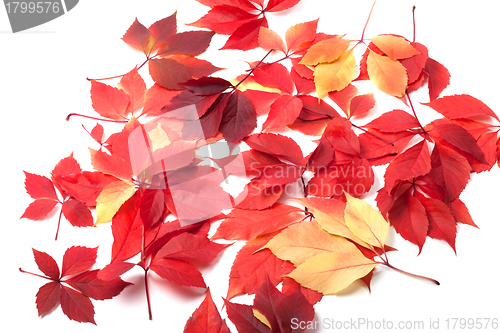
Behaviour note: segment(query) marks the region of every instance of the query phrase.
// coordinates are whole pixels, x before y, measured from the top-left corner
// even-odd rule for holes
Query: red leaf
[[[180,54],[191,55],[193,56],[205,52],[208,47],[215,32],[211,31],[190,31],[186,32],[180,33],[174,35],[169,38],[159,47],[158,54],[163,57],[169,55],[178,53]]]
[[[291,76],[296,88],[298,97],[300,98],[302,94],[312,93],[316,90],[314,80],[303,77],[298,74],[295,68],[292,68],[291,72]],[[323,99],[318,101],[323,102]]]
[[[294,7],[298,2],[299,4],[300,0],[270,0],[265,10],[268,12],[276,12],[285,10]]]
[[[206,288],[206,285],[201,274],[197,268],[193,265],[187,262],[181,260],[171,259],[161,259],[156,261],[148,267],[164,279],[177,284],[181,286],[191,286],[203,288]]]
[[[97,256],[97,248],[90,248],[78,246],[74,246],[67,249],[63,257],[63,262],[62,266],[61,277],[69,276],[81,273],[88,270],[95,264]]]
[[[210,290],[208,290],[205,297],[204,301],[200,305],[194,312],[187,322],[184,329],[183,333],[229,333],[229,329],[226,324],[222,319],[218,310],[215,304],[212,299],[211,295]]]
[[[263,125],[263,129],[267,130],[270,129],[279,129],[292,124],[296,120],[299,115],[301,111],[303,106],[302,101],[298,98],[294,96],[288,95],[283,95],[275,101],[271,107],[268,117]]]
[[[66,218],[73,226],[82,227],[93,226],[93,218],[92,214],[87,206],[80,202],[74,199],[69,199],[62,204],[62,212]]]
[[[434,100],[439,97],[442,91],[449,85],[450,81],[450,73],[443,65],[431,58],[429,58],[426,63],[424,70],[428,73],[429,76],[428,81],[430,101]]]
[[[259,31],[258,42],[260,47],[266,50],[275,50],[280,51],[286,54],[286,47],[282,39],[277,33],[272,30],[265,27],[261,27]]]
[[[453,201],[450,204],[451,211],[457,222],[473,226],[474,227],[478,228],[478,226],[474,223],[472,218],[467,208],[463,202],[459,199],[458,198]]]
[[[40,288],[36,295],[36,304],[39,316],[43,316],[52,309],[59,304],[61,296],[61,286],[59,282],[54,281],[46,284],[41,287]]]
[[[62,159],[59,161],[51,172],[52,176],[57,175],[61,176],[81,173],[82,171],[80,166],[76,160],[73,156],[73,152],[71,155],[67,157]],[[97,124],[92,131],[96,130],[96,128],[98,129],[99,124]]]
[[[132,71],[124,75],[120,81],[119,88],[123,90],[129,96],[130,102],[129,107],[127,111],[132,113],[141,109],[144,107],[145,98],[147,90],[146,85],[144,81],[138,72],[137,68],[134,68]],[[99,143],[101,141],[96,139]],[[101,139],[102,141],[102,134]]]
[[[49,199],[59,201],[52,182],[51,180],[43,176],[38,175],[29,173],[24,170],[25,176],[25,187],[28,194],[34,199]]]
[[[67,283],[72,287],[79,291],[85,296],[98,300],[110,299],[121,293],[124,288],[132,283],[125,282],[119,278],[117,278],[110,280],[102,280],[97,277],[99,270],[92,270],[77,275],[65,281]]]
[[[91,133],[90,133],[93,139],[99,143],[102,143],[104,132],[103,126],[98,123],[97,123],[91,131]]]
[[[244,140],[251,148],[274,156],[278,158],[284,159],[300,166],[303,156],[300,146],[292,139],[279,134],[267,133],[261,133],[259,134],[255,134],[248,137]]]
[[[220,78],[214,77],[205,77],[200,78],[196,80],[190,80],[182,85],[198,96],[204,96],[216,94],[224,92],[228,88],[232,87],[232,84],[228,81]]]
[[[101,115],[101,116],[115,120],[121,120],[126,119],[125,114],[130,102],[130,98],[124,91],[97,81],[91,81],[91,93],[92,105],[95,111]]]
[[[430,174],[437,183],[447,191],[447,200],[452,201],[457,198],[466,186],[470,178],[471,169],[467,159],[453,150],[446,147],[438,143],[437,142],[432,153],[431,160],[432,169],[430,170]]]
[[[54,280],[58,280],[60,275],[59,268],[57,264],[53,258],[45,252],[41,252],[34,249],[32,249],[34,256],[35,261],[39,269],[47,276]]]
[[[329,124],[325,130],[324,136],[326,137],[335,149],[347,154],[355,156],[359,156],[360,150],[359,140],[355,133],[352,131],[351,126],[352,125],[350,121],[343,118],[334,118]]]
[[[123,204],[113,218],[111,227],[114,240],[112,247],[111,263],[126,260],[134,256],[141,251],[143,227],[143,223],[139,216],[140,192],[136,192],[132,197]]]
[[[367,124],[362,127],[374,128],[382,132],[395,133],[411,129],[420,126],[416,118],[410,114],[402,110],[393,110],[383,114],[379,117]]]
[[[22,218],[27,218],[31,220],[36,220],[34,221],[42,220],[51,212],[58,203],[58,202],[51,199],[37,199],[29,205],[21,217]]]
[[[257,211],[251,211],[235,208],[229,213],[217,230],[212,239],[241,240],[250,240],[272,231],[278,226],[282,226],[282,222],[292,213],[302,211],[299,208],[278,203],[277,203],[268,209]]]
[[[318,21],[318,19],[308,22],[300,23],[289,28],[286,32],[285,37],[289,52],[294,52],[306,43],[311,42],[315,39]]]
[[[273,93],[262,91],[248,89],[243,92],[249,99],[254,106],[257,116],[268,113],[273,102],[282,95],[278,93]]]
[[[442,124],[435,127],[429,132],[432,138],[443,143],[448,146],[451,146],[485,164],[488,164],[486,160],[483,152],[472,135],[468,131],[462,127],[458,125],[450,123],[451,124]]]
[[[350,103],[350,108],[349,117],[351,117],[355,115],[360,115],[365,113],[371,110],[375,107],[375,101],[373,93],[369,93],[371,94],[360,95],[353,97]]]
[[[216,136],[219,131],[219,127],[222,120],[224,110],[230,97],[229,93],[222,93],[217,99],[208,109],[202,117],[198,120],[190,122],[185,122],[183,130],[183,140],[204,139],[208,139]]]
[[[251,14],[244,10],[234,6],[223,4],[214,7],[204,16],[195,22],[188,24],[196,27],[209,29],[219,34],[223,34],[230,35],[239,27],[243,24],[257,18],[257,15]]]
[[[336,117],[340,117],[336,110],[323,100],[317,98],[313,96],[305,95],[303,96],[296,96],[301,100],[303,104],[303,109],[309,112],[318,116]]]
[[[318,292],[302,286],[294,280],[288,277],[283,277],[283,283],[282,290],[283,294],[288,295],[293,295],[298,289],[302,293],[312,306],[322,300],[323,294]]]
[[[191,78],[191,74],[184,65],[180,63],[175,60],[168,58],[163,58],[161,59],[153,59],[149,61],[149,72],[153,80],[158,84],[163,87],[167,89],[174,90],[181,90],[184,88],[179,84],[187,81]]]
[[[165,204],[164,193],[161,189],[144,189],[141,199],[140,208],[140,216],[146,230],[150,229],[154,225],[159,222],[166,208]]]
[[[225,49],[248,50],[253,49],[259,46],[258,38],[261,27],[268,27],[267,19],[264,17],[259,19],[253,20],[243,24],[234,31],[225,44],[221,49]]]
[[[228,317],[231,321],[236,327],[239,333],[271,333],[271,330],[264,324],[254,316],[252,307],[248,305],[237,304],[224,300]]]
[[[207,6],[214,7],[220,5],[232,5],[238,7],[247,11],[254,11],[256,10],[256,6],[251,2],[247,0],[195,0]],[[257,1],[252,1],[258,3],[260,3]]]
[[[245,187],[243,191],[235,200],[237,203],[236,207],[241,209],[254,210],[260,210],[268,208],[275,204],[279,199],[284,191],[284,186],[276,186],[265,188],[261,188],[258,181],[254,181],[249,184]]]
[[[179,91],[168,90],[164,88],[157,84],[155,84],[147,91],[146,96],[144,108],[142,113],[143,115],[156,116],[160,115],[163,112],[161,111],[163,107],[169,104],[173,97],[179,94]]]
[[[498,116],[485,104],[481,101],[469,95],[462,94],[464,95],[457,95],[447,96],[430,101],[432,102],[422,104],[429,106],[438,112],[451,119],[462,118],[466,118],[483,115],[487,115],[499,120]]]
[[[129,28],[125,34],[122,38],[123,41],[136,50],[144,52],[146,55],[150,53],[149,43],[151,32],[143,25],[136,19],[134,22]]]
[[[359,136],[361,156],[365,159],[369,160],[372,166],[387,164],[392,161],[396,155],[403,151],[406,146],[415,135],[415,134],[408,132],[401,132],[393,134],[382,133],[375,130],[369,130],[378,136],[377,137],[369,133],[363,133]]]
[[[253,76],[256,82],[264,86],[277,88],[283,92],[291,95],[293,94],[294,84],[291,78],[289,71],[282,65],[278,63],[273,63],[273,64],[260,67],[253,72]]]
[[[113,280],[119,277],[131,269],[136,266],[135,264],[126,262],[125,262],[120,261],[109,264],[99,271],[96,278],[106,281]]]
[[[420,254],[428,232],[429,223],[424,206],[420,202],[420,201],[411,195],[409,190],[405,194],[400,196],[395,202],[392,208],[390,209],[388,214],[391,224],[400,235],[405,239],[419,246]]]
[[[171,36],[177,33],[177,22],[176,17],[177,11],[174,14],[168,17],[158,21],[154,23],[149,27],[149,31],[151,31],[151,45],[152,51],[158,50],[159,47]]]
[[[282,280],[282,276],[290,273],[295,267],[289,262],[284,261],[278,258],[268,249],[256,252],[258,250],[268,243],[271,238],[276,234],[269,234],[264,236],[259,237],[247,242],[237,254],[230,272],[227,299],[229,300],[236,296],[246,294],[255,294],[258,288],[268,277],[274,286],[278,285]]]
[[[229,98],[224,113],[222,121],[221,120],[220,130],[228,142],[237,143],[250,134],[254,130],[257,125],[256,113],[254,107],[248,97],[243,93],[239,91],[235,91]]]
[[[478,146],[480,147],[483,152],[487,163],[485,164],[481,163],[478,161],[472,160],[470,161],[472,168],[474,172],[479,173],[485,171],[489,171],[497,161],[497,152],[498,148],[497,143],[497,137],[498,131],[496,132],[491,132],[485,133],[480,136],[477,141]]]
[[[429,150],[426,141],[424,140],[410,148],[395,158],[387,168],[384,178],[385,178],[385,187],[391,190],[397,180],[407,180],[427,174],[431,169],[431,162]]]
[[[94,318],[94,308],[89,298],[67,287],[61,285],[61,298],[60,296],[61,307],[64,313],[69,319],[74,320],[78,322],[88,322],[92,323],[96,325]]]
[[[410,84],[416,81],[421,75],[422,71],[424,68],[428,59],[428,49],[423,45],[419,43],[413,42],[409,44],[414,47],[420,54],[415,55],[409,58],[400,60],[401,64],[406,68],[408,77],[408,83]]]
[[[186,233],[183,233],[174,237],[164,246],[160,249],[156,255],[155,260],[153,260],[153,264],[159,260],[164,258],[177,259],[195,259],[207,262],[212,261],[219,253],[221,251],[229,245],[219,244],[212,242],[207,238],[203,236]]]
[[[350,84],[348,86],[343,89],[339,91],[330,92],[329,94],[329,98],[334,102],[343,110],[346,115],[349,115],[350,104],[352,99],[359,94],[358,90],[354,85]]]
[[[430,198],[426,198],[420,194],[419,199],[425,209],[429,221],[428,236],[432,238],[446,241],[456,253],[455,243],[456,233],[457,232],[455,219],[450,210],[442,201]]]

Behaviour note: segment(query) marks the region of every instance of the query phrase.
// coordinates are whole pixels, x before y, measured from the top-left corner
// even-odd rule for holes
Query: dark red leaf
[[[32,249],[34,256],[35,261],[39,269],[47,276],[54,280],[58,280],[60,275],[59,267],[53,258],[45,252],[41,252],[34,249]]]
[[[60,299],[61,307],[64,313],[69,319],[74,320],[78,322],[87,322],[92,323],[96,325],[94,318],[94,308],[89,298],[67,287],[61,285],[61,295]]]
[[[336,117],[340,117],[336,110],[323,100],[317,98],[317,97],[306,95],[301,96],[296,96],[301,100],[303,104],[303,110],[306,110],[311,113],[320,116]]]
[[[151,47],[152,51],[158,50],[159,47],[171,36],[177,33],[177,22],[176,17],[177,12],[168,17],[158,21],[154,23],[148,28],[151,33]]]
[[[429,223],[428,232],[429,237],[446,241],[456,253],[455,243],[456,235],[456,224],[455,219],[447,205],[442,202],[442,201],[430,198],[426,198],[422,195],[419,195],[419,199],[426,211]]]
[[[236,91],[229,97],[220,126],[220,130],[228,142],[237,143],[250,134],[254,130],[257,125],[257,119],[254,107],[251,102],[245,94],[239,91]]]
[[[97,256],[97,248],[90,248],[79,246],[74,246],[67,249],[63,257],[63,261],[61,273],[61,277],[69,276],[81,273],[88,270],[95,264]]]
[[[205,77],[200,78],[196,80],[190,80],[185,83],[181,84],[188,89],[196,95],[201,96],[211,95],[221,93],[233,85],[228,81],[220,78],[214,77]]]
[[[199,59],[195,57],[179,54],[174,54],[168,58],[176,61],[184,66],[193,78],[200,78],[204,76],[208,76],[212,74],[217,71],[222,70],[222,68],[217,67],[213,65],[209,62],[205,60]],[[178,83],[183,83],[182,81]]]
[[[252,307],[248,305],[237,304],[224,300],[228,317],[231,321],[236,327],[239,333],[271,333],[272,331],[264,324],[254,316]]]
[[[315,304],[320,301],[324,295],[318,292],[302,286],[291,278],[287,277],[283,277],[283,281],[282,290],[283,294],[288,295],[293,295],[298,289],[302,293],[312,306]]]
[[[50,282],[42,286],[39,290],[36,295],[36,304],[39,316],[43,316],[52,309],[59,304],[61,296],[61,286],[59,282]]]

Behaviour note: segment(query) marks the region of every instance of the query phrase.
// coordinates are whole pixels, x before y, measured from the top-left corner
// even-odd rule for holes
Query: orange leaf
[[[289,51],[292,52],[296,50],[305,43],[313,41],[316,35],[317,24],[319,19],[308,22],[301,23],[293,26],[288,29],[285,36],[286,41]]]
[[[323,40],[311,46],[305,55],[299,63],[300,64],[313,66],[322,63],[332,62],[336,60],[344,54],[347,50],[351,41],[340,38],[333,38],[331,39]]]
[[[367,62],[367,68],[370,79],[377,88],[385,93],[396,97],[400,97],[404,96],[408,81],[406,70],[402,64],[399,61],[390,59],[389,57],[383,56],[371,51],[368,55]]]
[[[286,54],[286,47],[282,39],[277,33],[270,29],[265,27],[261,27],[259,33],[258,41],[260,47],[266,50],[272,50],[270,49],[281,51]]]
[[[319,99],[327,96],[329,91],[340,91],[350,84],[355,77],[357,69],[355,59],[353,53],[351,50],[345,53],[336,60],[330,63],[320,64],[315,68],[314,75],[314,79]]]
[[[372,42],[391,59],[393,60],[406,59],[421,53],[418,51],[407,41],[404,38],[391,35],[381,35],[371,39]]]

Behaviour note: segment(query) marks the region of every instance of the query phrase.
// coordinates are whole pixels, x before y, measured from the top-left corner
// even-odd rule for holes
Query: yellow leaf
[[[384,218],[380,212],[364,201],[353,197],[345,192],[347,203],[344,216],[347,227],[351,230],[353,234],[370,245],[383,248],[387,237],[390,225]]]
[[[388,94],[396,97],[400,97],[404,96],[407,87],[408,79],[405,67],[398,61],[390,59],[389,57],[383,56],[370,51],[367,58],[367,69],[371,82],[380,90]]]
[[[393,60],[404,59],[420,54],[419,50],[418,52],[405,38],[389,35],[381,35],[371,39],[372,42],[383,52],[390,58]]]
[[[170,140],[168,136],[162,128],[160,123],[158,123],[156,128],[148,132],[150,138],[152,143],[152,150],[153,152],[166,146],[170,144]]]
[[[359,250],[355,249],[357,251],[323,253],[307,260],[286,276],[294,279],[302,286],[315,290],[324,294],[334,294],[346,288],[353,282],[367,275],[378,263],[366,258]]]
[[[102,191],[99,195],[96,200],[96,216],[97,216],[95,224],[98,224],[108,222],[112,219],[120,207],[134,194],[135,190],[135,186],[132,182],[126,181],[116,181],[107,185]]]
[[[292,262],[296,266],[301,264],[308,259],[320,254],[334,252],[342,252],[359,251],[353,243],[342,237],[330,234],[325,231],[314,221],[305,221],[290,226],[271,239],[262,249],[269,248],[278,258]]]
[[[357,70],[355,59],[352,50],[346,52],[335,61],[328,63],[322,63],[315,67],[314,74],[314,80],[319,98],[325,98],[328,94],[328,92],[335,91],[339,91],[345,88],[355,77]]]
[[[305,55],[299,63],[300,64],[314,66],[320,63],[328,63],[332,62],[336,60],[342,55],[346,52],[352,40],[348,40],[340,38],[333,38],[331,39],[323,40],[311,46]]]
[[[344,217],[344,212],[347,205],[341,201],[335,199],[313,198],[309,198],[297,199],[300,203],[309,209],[313,214],[316,222],[328,233],[344,237],[352,240],[364,247],[369,247],[365,242],[352,233],[346,224]]]
[[[271,325],[267,319],[262,313],[255,309],[252,309],[253,315],[260,321],[264,324],[271,329]]]

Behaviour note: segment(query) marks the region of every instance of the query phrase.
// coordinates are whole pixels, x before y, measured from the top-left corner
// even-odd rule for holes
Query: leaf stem
[[[103,121],[117,123],[128,123],[129,120],[115,120],[100,118],[93,117],[80,114],[76,113],[71,113],[66,117],[66,121],[69,121],[71,117],[76,116],[91,119],[99,121]]]
[[[360,41],[363,41],[364,39],[365,32],[368,24],[370,20],[373,10],[377,1],[378,0],[375,0],[372,6],[367,20],[364,27]]]
[[[19,270],[20,272],[29,274],[39,277],[50,280],[50,281],[54,281],[53,279],[46,276],[44,276],[37,274],[31,272],[25,271],[21,268],[19,268]]]
[[[147,272],[148,274],[148,270],[149,269],[145,268],[145,274],[144,278],[145,282],[145,291],[147,300],[148,312],[149,316],[149,320],[152,320],[152,314],[150,301],[148,283],[148,278]]]
[[[93,79],[87,77],[87,80],[90,81],[100,81],[113,79],[122,77],[126,75],[127,73],[126,74],[110,77],[107,78]],[[140,69],[152,58],[148,56],[146,60],[136,69],[138,70]]]
[[[62,216],[62,212],[63,212],[62,208],[61,208],[59,216],[57,228],[55,238],[56,242],[58,238],[58,235],[60,227],[61,220]]]
[[[252,68],[250,72],[237,84],[233,87],[233,91],[237,89],[237,87],[245,81],[259,66],[274,50],[272,48],[259,62],[254,68]]]
[[[361,127],[354,124],[352,124],[352,126],[363,131],[368,134],[370,134],[390,144],[392,145],[390,146],[394,146],[394,144],[393,142],[382,137]]]
[[[416,6],[414,5],[412,9],[413,23],[413,42],[415,42],[416,38],[416,29],[415,16],[415,12]]]
[[[430,281],[437,285],[440,285],[439,281],[436,280],[431,278],[420,275],[415,274],[411,273],[405,271],[395,267],[390,264],[389,262],[382,259],[384,262],[380,264],[382,264],[395,270],[399,272],[413,277],[420,278]]]
[[[418,117],[415,110],[410,97],[409,94],[404,95],[407,97],[409,103],[413,113],[416,119],[424,134],[427,136],[427,132],[424,128],[422,124],[418,118]]]

